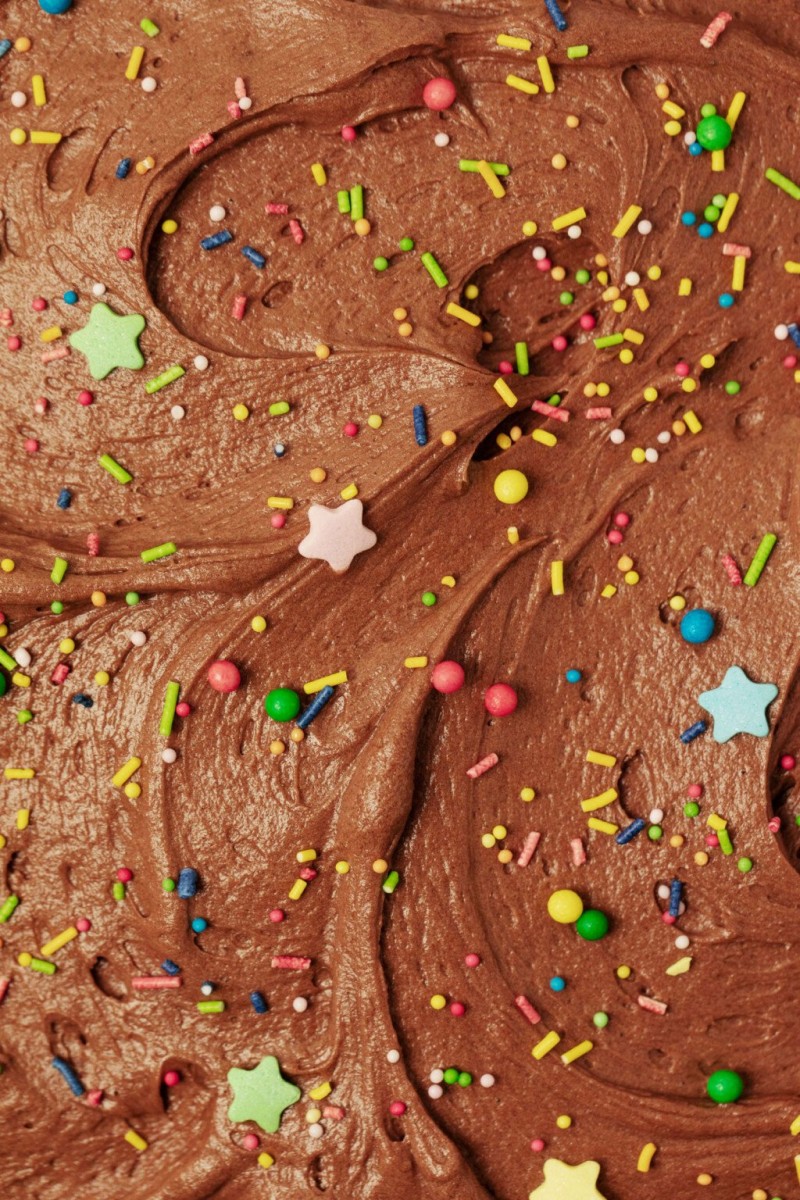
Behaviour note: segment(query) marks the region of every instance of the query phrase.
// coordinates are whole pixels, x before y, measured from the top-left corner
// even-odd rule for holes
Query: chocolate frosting
[[[763,178],[767,166],[797,179],[798,23],[789,0],[740,7],[711,50],[699,38],[717,10],[705,0],[564,0],[569,29],[559,34],[543,5],[174,2],[151,15],[161,32],[150,40],[139,28],[141,5],[78,0],[62,17],[10,0],[0,33],[33,43],[2,58],[0,293],[22,347],[4,354],[0,392],[5,418],[1,553],[15,563],[0,589],[8,652],[30,651],[30,688],[10,684],[2,703],[2,763],[37,775],[3,781],[3,889],[21,901],[1,931],[0,976],[11,980],[0,1012],[0,1184],[8,1198],[182,1200],[331,1196],[359,1200],[519,1200],[541,1185],[545,1160],[600,1163],[599,1192],[609,1200],[693,1196],[705,1172],[717,1200],[795,1194],[797,907],[800,892],[793,775],[779,760],[798,747],[797,396],[773,327],[795,319],[796,201]],[[120,368],[96,383],[81,352],[42,364],[41,330],[59,324],[62,344],[88,321],[98,281],[113,312],[143,314],[143,371]],[[378,540],[342,574],[298,554],[312,503],[335,507],[353,483]],[[779,688],[765,739],[743,733],[720,745],[697,696],[718,686],[730,665]],[[304,1094],[273,1135],[229,1120],[229,1068],[251,1069],[270,1054]],[[696,128],[701,106],[748,93],[720,174],[664,129],[660,82]],[[348,676],[298,744],[263,711],[264,695],[344,670]],[[579,802],[613,786],[619,799],[597,815],[622,827],[661,808],[664,837],[625,844],[588,827]],[[611,917],[610,935],[593,943],[547,916],[547,898],[563,887]],[[742,199],[728,231],[703,240],[679,218],[734,190]],[[720,559],[730,553],[744,570],[767,531],[779,539],[757,587],[732,586]],[[717,630],[704,646],[683,641],[671,596],[713,612]],[[53,956],[52,977],[17,964],[82,916],[93,925]],[[518,341],[527,341],[532,373],[504,377],[519,401],[509,412],[492,384]],[[743,1099],[717,1106],[705,1095],[708,1075],[724,1067],[743,1076]],[[342,1115],[308,1134],[309,1092],[327,1081]],[[726,239],[751,247],[744,290],[724,309],[733,259],[721,253]],[[432,691],[429,666],[446,658],[463,664],[467,683],[451,696]],[[492,485],[503,468],[524,472],[531,489],[513,508],[497,502]],[[438,75],[455,81],[457,102],[441,115],[422,104],[423,83]],[[505,85],[509,73],[540,82],[537,55],[551,62],[557,90],[529,97]],[[170,679],[194,710],[162,738],[158,722]],[[337,211],[336,191],[362,184],[370,234]],[[628,366],[592,339],[626,329],[645,334]],[[517,689],[517,712],[491,718],[482,693],[498,680]],[[459,158],[509,163],[501,200]],[[181,967],[180,989],[135,991],[133,977],[159,975],[167,958]],[[659,888],[679,878],[686,907],[674,927],[663,923]],[[214,659],[236,662],[242,686],[224,695],[206,682]],[[42,73],[48,105],[12,109],[8,96]],[[303,848],[317,850],[316,874],[299,900],[288,899]],[[199,871],[200,891],[188,901],[161,888],[185,866]],[[475,1080],[430,1096],[430,1071],[454,1066]],[[11,145],[13,126],[61,132],[58,145]],[[153,94],[124,77],[130,49],[140,43]],[[726,820],[734,855],[706,843],[710,813]],[[142,759],[132,797],[110,781],[131,755]],[[72,1096],[52,1058],[69,1062],[96,1103]],[[580,238],[550,231],[553,219],[583,205]],[[611,236],[632,203],[653,228]],[[254,102],[236,119],[226,109],[240,75]],[[153,395],[143,385],[176,363],[187,373]],[[134,476],[122,487],[96,463],[106,453]],[[272,527],[269,496],[294,500],[282,529]],[[628,309],[603,298],[602,255]],[[535,244],[567,273],[563,283],[536,267]],[[557,392],[568,423],[530,409]],[[419,253],[432,252],[450,282],[437,289]],[[699,818],[685,817],[686,787],[702,782]],[[617,512],[631,516],[620,547],[605,539]],[[563,1040],[539,1062],[530,1050],[551,1029]],[[641,312],[624,275],[638,272],[650,306]],[[413,406],[424,406],[430,440],[414,441]],[[446,313],[453,301],[481,315],[477,329]],[[197,1012],[206,979],[225,1012]],[[531,830],[542,838],[527,867],[515,862]],[[174,541],[174,555],[145,564],[140,551]],[[277,955],[308,956],[308,970],[273,968]],[[530,38],[530,53],[496,45],[500,33]],[[429,1005],[436,994],[466,1005],[463,1018]],[[118,868],[133,870],[123,902],[111,897]],[[401,880],[391,893],[372,864],[382,858]],[[205,252],[199,240],[224,227],[233,241]],[[559,1054],[588,1038],[592,1051],[566,1066]],[[565,595],[551,594],[552,562],[564,562]],[[513,1003],[520,994],[542,1015],[534,1028]],[[466,769],[493,753],[498,764],[473,781]],[[612,769],[585,762],[589,748],[615,756]],[[688,362],[697,391],[683,391],[676,362]],[[710,729],[688,745],[678,735],[701,719]],[[620,554],[632,557],[640,582],[624,583]],[[657,1144],[649,1172],[636,1170],[641,1148]],[[491,849],[480,838],[501,823],[508,834]],[[69,563],[60,586],[49,579],[56,555]],[[406,308],[412,335],[399,337],[395,308]],[[267,257],[262,270],[240,254],[245,244]],[[187,146],[208,130],[214,141],[195,156]],[[632,448],[658,450],[658,461],[634,462]],[[130,1128],[148,1143],[141,1153],[122,1139]],[[586,410],[602,403],[613,416],[587,421]],[[607,400],[584,392],[608,382]]]

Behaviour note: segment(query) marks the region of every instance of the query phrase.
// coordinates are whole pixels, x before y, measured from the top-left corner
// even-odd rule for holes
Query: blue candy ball
[[[69,11],[72,6],[72,0],[39,0],[39,6],[45,12],[52,15],[60,15]]]
[[[714,228],[709,222],[703,222],[698,228],[698,233],[700,237],[706,239],[711,237],[714,232]]]
[[[731,293],[722,293],[719,297],[718,302],[720,307],[727,309],[732,307],[734,305],[735,299]]]
[[[574,669],[568,669],[565,674],[567,682],[574,684],[580,682],[582,678],[582,674],[580,670]]]
[[[555,976],[549,982],[550,989],[555,992],[561,992],[565,990],[566,986],[566,982],[563,977]]]
[[[208,926],[208,921],[200,916],[191,920],[191,927],[194,933],[202,933]]]
[[[64,302],[70,305],[75,305],[78,301],[78,293],[71,289],[62,294]]]
[[[689,153],[694,157],[699,157],[703,152],[703,148],[699,142],[695,142],[689,146]]]
[[[690,211],[686,211],[681,216],[681,220],[682,224],[688,227],[694,225],[696,221],[696,214]]]
[[[689,644],[701,644],[707,642],[715,631],[715,620],[711,612],[703,608],[697,608],[684,613],[680,623],[680,632],[683,639]]]

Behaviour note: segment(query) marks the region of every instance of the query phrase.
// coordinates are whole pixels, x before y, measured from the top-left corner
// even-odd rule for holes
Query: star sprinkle
[[[548,1159],[544,1165],[544,1182],[529,1195],[529,1200],[606,1200],[597,1189],[596,1185],[601,1165],[592,1159],[578,1165],[571,1166],[557,1159]]]
[[[277,1058],[271,1055],[263,1058],[256,1068],[250,1069],[230,1068],[227,1077],[234,1094],[234,1100],[228,1111],[228,1116],[231,1121],[239,1122],[253,1120],[266,1132],[273,1133],[278,1130],[283,1112],[300,1099],[301,1089],[283,1078]]]
[[[749,733],[760,738],[769,734],[769,725],[765,710],[778,694],[778,687],[771,683],[753,683],[740,667],[734,665],[729,668],[719,688],[702,693],[698,698],[698,703],[714,717],[713,737],[716,742],[723,743],[740,733]]]
[[[315,504],[309,508],[310,531],[297,547],[302,557],[325,560],[337,574],[347,570],[356,555],[375,546],[377,535],[363,525],[363,505],[360,499],[351,499],[334,509]]]
[[[92,377],[100,381],[119,366],[138,371],[144,366],[144,359],[138,347],[138,339],[146,324],[144,316],[138,314],[118,315],[105,303],[98,303],[93,306],[88,323],[69,337],[70,344],[80,351],[87,359]]]

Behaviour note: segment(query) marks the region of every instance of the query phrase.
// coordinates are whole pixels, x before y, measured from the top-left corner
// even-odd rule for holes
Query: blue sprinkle
[[[266,264],[266,257],[250,246],[246,245],[241,248],[241,254],[245,257],[255,266],[260,269],[264,268]]]
[[[425,410],[422,405],[415,405],[413,409],[413,420],[416,445],[425,446],[428,441],[427,423]]]
[[[327,684],[316,696],[307,709],[301,714],[296,723],[298,728],[305,729],[317,716],[334,695],[334,688]]]
[[[81,1096],[85,1093],[85,1089],[77,1073],[70,1063],[59,1057],[54,1057],[51,1064],[63,1077],[67,1083],[72,1093],[76,1096]]]
[[[166,959],[161,963],[161,967],[168,975],[176,975],[180,973],[181,969],[172,959]]]
[[[64,302],[69,305],[73,305],[77,303],[79,298],[78,294],[74,289],[70,289],[64,292],[63,297]]]
[[[572,668],[566,671],[565,675],[567,682],[572,684],[580,682],[582,678],[582,674],[580,670]]]
[[[709,222],[703,222],[698,228],[697,232],[701,238],[706,239],[710,238],[714,232],[714,228]]]
[[[545,5],[550,16],[557,30],[560,32],[566,31],[568,27],[566,19],[556,0],[545,0]]]
[[[797,324],[793,322],[787,326],[790,336],[797,347],[800,348],[800,329]]]
[[[92,698],[85,694],[81,693],[77,693],[72,696],[72,701],[88,709],[92,707],[94,702]]]
[[[115,175],[116,173],[116,178],[121,180],[126,178],[130,170],[132,162],[131,158],[127,157],[120,160],[116,168]]]
[[[63,488],[60,492],[56,502],[58,508],[65,510],[69,508],[71,504],[72,494],[69,489]]]
[[[619,845],[625,845],[634,839],[645,827],[646,823],[642,818],[638,818],[625,828],[619,831],[615,836],[615,842]]]
[[[668,911],[670,916],[677,918],[679,914],[679,908],[681,900],[682,890],[683,885],[680,880],[676,879],[671,881],[670,888],[669,907]]]
[[[685,730],[680,735],[681,743],[688,744],[707,731],[707,722],[700,720]]]
[[[566,982],[563,977],[555,976],[549,980],[549,985],[552,991],[557,992],[561,992],[565,990],[566,986]]]
[[[8,39],[2,39],[0,42],[0,59],[9,52],[12,47],[12,42]]]
[[[184,868],[180,870],[177,888],[177,894],[179,898],[186,899],[193,897],[197,892],[199,884],[199,876],[197,870],[193,868]]]
[[[689,153],[694,157],[700,156],[703,152],[703,148],[699,142],[694,142],[689,148]]]
[[[230,231],[225,229],[205,237],[200,240],[200,245],[203,250],[211,250],[223,245],[233,240],[233,236]]]
[[[208,922],[205,918],[197,917],[191,921],[191,928],[193,932],[198,934],[204,932],[208,926]]]
[[[687,210],[681,216],[681,221],[684,226],[691,227],[696,223],[696,214]]]
[[[719,306],[726,309],[733,307],[736,298],[730,293],[721,293],[718,299]]]
[[[267,1012],[267,1003],[263,995],[258,991],[254,991],[250,993],[250,999],[252,1006],[256,1013],[262,1014]]]

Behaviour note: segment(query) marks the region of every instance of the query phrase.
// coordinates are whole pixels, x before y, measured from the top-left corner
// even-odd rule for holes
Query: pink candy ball
[[[676,923],[676,917],[672,915],[667,911],[661,913],[662,920],[665,924],[672,925]]]
[[[272,923],[281,923],[285,918],[285,912],[282,910],[277,908],[270,911],[269,918]]]
[[[518,697],[514,688],[504,683],[497,683],[489,687],[484,696],[484,704],[486,709],[493,717],[505,717],[514,712],[518,704]]]
[[[465,673],[463,667],[457,662],[450,660],[446,660],[435,665],[431,674],[431,684],[435,690],[443,694],[451,694],[459,690],[465,682]]]
[[[39,444],[38,440],[31,438],[26,438],[23,443],[25,451],[32,454],[37,452],[39,448]]]
[[[563,335],[558,335],[552,340],[551,345],[554,350],[558,352],[562,352],[566,350],[568,345],[568,339]]]
[[[275,529],[282,529],[286,524],[286,515],[282,512],[277,512],[272,515],[270,519],[271,526]]]
[[[787,355],[782,361],[783,366],[788,369],[793,369],[797,366],[798,360],[797,355]]]
[[[595,328],[597,323],[595,316],[589,313],[585,313],[579,318],[579,324],[582,330],[589,331]]]
[[[357,136],[356,129],[350,125],[346,125],[342,127],[341,132],[342,139],[346,142],[351,143],[355,141]]]
[[[456,1017],[461,1017],[465,1015],[466,1007],[461,1001],[452,1001],[449,1007],[451,1014]]]
[[[705,844],[712,848],[715,848],[719,846],[719,839],[716,833],[710,833],[706,835],[705,840]]]
[[[221,693],[230,693],[236,691],[241,683],[241,675],[237,666],[231,660],[216,660],[210,667],[208,671],[208,682],[213,689]]]
[[[630,525],[631,519],[627,513],[621,511],[621,512],[616,513],[613,519],[615,524],[620,528],[626,528]]]
[[[117,254],[118,260],[126,262],[132,260],[134,256],[133,250],[127,247],[118,248]]]
[[[248,1133],[243,1136],[242,1143],[243,1148],[247,1150],[255,1150],[260,1144],[260,1140],[258,1136],[252,1133]]]
[[[547,257],[535,261],[536,268],[542,272],[546,272],[550,270],[552,266],[552,261]]]
[[[21,347],[22,343],[21,338],[15,335],[10,335],[7,340],[7,347],[9,351],[14,352],[18,351]]]
[[[623,541],[623,535],[621,531],[617,529],[611,529],[606,536],[610,545],[620,545]]]
[[[435,77],[425,84],[422,95],[425,106],[434,111],[444,111],[452,105],[456,98],[456,88],[452,81],[444,77]]]
[[[343,430],[344,434],[349,437],[356,437],[359,431],[359,425],[353,421],[349,421],[344,425]]]
[[[703,788],[702,784],[696,783],[688,786],[687,789],[687,795],[692,799],[697,799],[701,797],[703,793]]]
[[[794,769],[796,765],[796,757],[788,753],[781,756],[780,763],[781,768],[786,771],[790,771]]]
[[[407,1106],[404,1101],[396,1100],[389,1105],[389,1111],[392,1115],[397,1117],[401,1116],[406,1112]]]
[[[83,406],[90,406],[93,402],[94,397],[91,391],[84,389],[79,392],[77,399],[78,403]]]
[[[690,372],[690,365],[681,359],[676,365],[674,369],[677,376],[681,378],[684,378],[688,376]]]
[[[91,921],[87,918],[79,918],[75,923],[77,930],[82,933],[88,932],[92,927]]]
[[[185,701],[181,701],[176,706],[176,714],[182,718],[188,717],[191,713],[192,709],[190,704]]]
[[[35,297],[32,302],[32,307],[34,311],[41,312],[47,309],[48,303],[46,299],[42,297]]]
[[[34,410],[37,414],[41,415],[45,413],[49,406],[49,401],[44,397],[38,397],[34,403]]]
[[[499,373],[503,375],[509,375],[513,373],[514,369],[513,364],[507,360],[501,360],[498,365]]]
[[[540,1138],[535,1138],[531,1140],[530,1146],[531,1150],[538,1153],[544,1150],[545,1146],[545,1141]]]
[[[124,867],[117,870],[116,875],[118,880],[123,883],[129,883],[133,878],[133,872],[128,868]]]
[[[477,953],[471,952],[465,956],[465,965],[471,968],[477,967],[481,961],[480,957]]]
[[[164,1073],[163,1082],[167,1087],[173,1087],[180,1083],[181,1079],[179,1072],[173,1070],[169,1070]]]

